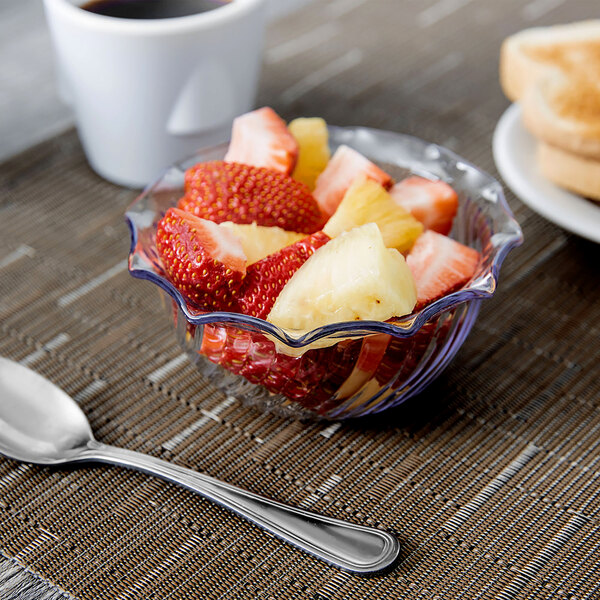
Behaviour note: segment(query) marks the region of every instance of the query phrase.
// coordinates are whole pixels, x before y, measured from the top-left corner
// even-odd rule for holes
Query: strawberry
[[[272,391],[278,391],[287,397],[298,402],[304,407],[321,414],[330,409],[327,403],[332,397],[338,398],[337,391],[353,370],[360,347],[360,340],[345,340],[329,347],[309,350],[301,356],[296,358],[296,364],[292,363],[293,358],[282,354],[278,354],[274,363],[271,376],[265,378],[263,385]],[[284,381],[285,370],[283,366],[287,364],[294,367],[293,377],[288,376]],[[278,385],[278,389],[274,390],[274,385]],[[280,375],[276,379],[273,375]],[[338,399],[335,404],[340,404]]]
[[[405,338],[392,337],[386,352],[375,373],[375,379],[381,386],[390,384],[393,389],[406,386],[414,375],[415,371],[425,354],[431,351],[431,344],[443,343],[446,339],[451,322],[450,318],[446,320],[438,318],[427,322],[413,335]]]
[[[201,308],[212,310],[232,310],[235,306],[236,292],[240,287],[246,272],[246,258],[240,242],[232,232],[217,225],[211,221],[199,218],[176,208],[169,208],[162,220],[158,223],[156,237],[157,248],[165,269],[177,288]]]
[[[234,374],[239,374],[243,366],[244,360],[248,356],[250,344],[252,340],[252,336],[256,336],[260,334],[240,329],[227,325],[207,323],[203,328],[202,341],[199,353],[204,355],[213,363],[219,364]]]
[[[266,167],[290,175],[294,169],[298,154],[298,144],[288,129],[285,122],[269,107],[262,108],[235,118],[233,122],[231,141],[225,158],[226,162],[235,162],[260,167]]]
[[[327,243],[330,238],[322,232],[318,232],[293,243],[249,266],[239,297],[239,308],[242,313],[264,319],[269,313],[281,290],[291,277],[314,252],[318,248]]]
[[[390,176],[361,154],[346,145],[340,145],[322,173],[318,176],[313,194],[324,214],[329,217],[334,213],[348,189],[359,176],[364,176],[377,182],[387,189],[391,186],[393,182]]]
[[[252,383],[261,385],[271,392],[281,394],[299,403],[304,407],[318,410],[339,388],[351,373],[361,348],[361,340],[345,340],[331,347],[309,350],[300,356],[291,356],[277,352],[275,344],[259,332],[243,330],[230,325],[220,324],[206,324],[204,328],[200,353],[213,363],[218,364],[234,374],[242,376]]]
[[[385,355],[392,336],[385,334],[375,334],[374,335],[363,337],[361,346],[355,366],[350,375],[343,384],[336,395],[339,398],[346,398],[350,397],[360,390],[367,383],[371,380]]]
[[[185,196],[179,200],[178,207],[206,219],[219,223],[227,221],[244,224],[255,223],[262,226],[277,226],[285,230],[312,233],[319,230],[323,222],[323,217],[318,205],[307,186],[282,173],[265,168],[221,161],[212,161],[199,164],[187,170],[185,176]]]
[[[394,185],[390,190],[391,195],[397,204],[408,211],[427,228],[445,235],[449,233],[458,208],[458,197],[455,191],[446,183],[440,180],[433,181],[417,176],[411,176]]]
[[[480,256],[477,251],[441,234],[428,230],[419,237],[407,258],[407,264],[413,275],[417,291],[417,309],[451,292],[464,286],[474,275],[478,265]]]
[[[369,391],[387,386],[396,389],[410,382],[415,368],[429,348],[431,343],[445,343],[452,321],[444,321],[441,326],[436,320],[425,324],[415,335],[407,338],[398,338],[384,334],[377,334],[360,339],[341,341],[333,346],[309,350],[300,356],[291,356],[277,352],[275,344],[259,332],[243,330],[227,324],[208,324],[204,326],[200,354],[231,372],[265,388],[272,393],[280,394],[319,414],[333,416],[340,407],[340,403],[352,402],[358,408],[371,395]]]

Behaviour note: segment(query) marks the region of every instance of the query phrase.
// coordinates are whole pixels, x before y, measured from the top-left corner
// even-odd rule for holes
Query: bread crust
[[[540,141],[537,146],[536,158],[538,167],[541,173],[548,179],[559,186],[575,193],[591,199],[600,202],[600,161],[568,152],[544,142]]]

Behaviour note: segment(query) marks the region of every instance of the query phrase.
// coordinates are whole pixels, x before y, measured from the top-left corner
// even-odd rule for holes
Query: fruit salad
[[[165,270],[175,285],[198,309],[238,312],[263,319],[285,329],[307,330],[339,321],[380,320],[406,315],[465,285],[474,276],[479,260],[479,252],[448,237],[458,205],[457,193],[446,183],[413,176],[397,182],[381,168],[349,146],[340,145],[331,156],[325,122],[319,118],[298,118],[287,125],[271,108],[265,107],[241,116],[234,120],[231,141],[224,160],[200,163],[186,171],[184,193],[177,206],[169,209],[157,227],[157,247]]]
[[[298,118],[287,124],[268,106],[236,118],[225,159],[200,163],[186,170],[183,194],[175,206],[168,209],[156,228],[156,245],[165,273],[193,307],[202,311],[228,311],[263,319],[289,332],[304,332],[333,323],[353,321],[384,321],[409,315],[467,284],[474,276],[482,259],[477,251],[448,237],[458,206],[458,196],[448,183],[412,176],[398,181],[356,150],[342,144],[331,153],[326,122],[319,118]],[[335,341],[326,347],[310,347],[294,357],[281,351],[267,336],[225,324],[205,324],[199,351],[206,359],[288,398],[323,407],[334,389],[337,396],[349,397],[370,382],[383,384],[389,372],[409,368],[407,357],[416,362],[426,350],[433,333],[445,325],[431,321],[410,339],[397,339],[385,334]]]

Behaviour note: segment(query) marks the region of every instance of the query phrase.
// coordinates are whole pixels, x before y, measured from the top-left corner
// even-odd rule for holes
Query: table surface
[[[183,359],[157,299],[148,295],[148,284],[130,279],[125,266],[128,241],[122,213],[135,194],[102,181],[87,166],[74,130],[72,113],[57,97],[49,38],[39,0],[0,0],[0,339],[0,354],[25,362],[60,385],[80,401],[99,439],[162,457],[284,501],[396,532],[403,545],[399,564],[388,574],[365,580],[317,562],[191,494],[143,475],[106,468],[60,472],[22,465],[0,458],[0,596],[1,600],[76,598],[502,598],[598,598],[600,593],[600,475],[599,278],[600,247],[556,228],[506,194],[525,234],[525,244],[508,257],[496,297],[485,303],[476,326],[450,368],[420,397],[382,417],[343,424],[301,423],[258,413],[237,400],[225,399]],[[334,125],[364,125],[408,133],[445,145],[497,177],[490,149],[494,126],[508,104],[497,82],[497,58],[502,39],[524,27],[590,18],[597,12],[593,0],[332,0],[307,6],[269,26],[257,105],[271,105],[285,118],[318,114]],[[168,442],[186,431],[183,445]]]

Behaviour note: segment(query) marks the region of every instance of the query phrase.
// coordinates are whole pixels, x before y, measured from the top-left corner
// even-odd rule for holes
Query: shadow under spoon
[[[86,416],[72,398],[44,377],[13,361],[0,357],[0,454],[19,461],[42,465],[61,465],[92,462],[106,463],[143,471],[192,490],[234,512],[289,543],[331,564],[352,572],[365,574],[380,571],[392,565],[398,556],[400,547],[397,538],[383,531],[346,522],[289,506],[236,487],[195,471],[140,453],[107,445],[95,440]]]

